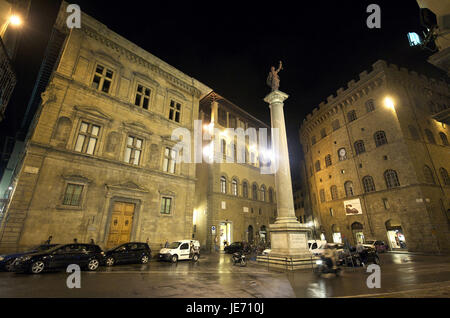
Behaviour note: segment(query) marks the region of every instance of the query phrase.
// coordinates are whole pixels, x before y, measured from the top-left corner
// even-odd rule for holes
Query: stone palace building
[[[336,96],[330,96],[326,102],[319,105],[303,122],[300,129],[300,138],[305,157],[306,184],[310,192],[316,228],[319,235],[329,241],[342,242],[346,239],[352,244],[371,239],[385,241],[392,248],[406,248],[410,251],[422,251],[439,253],[450,252],[450,174],[449,120],[450,94],[448,83],[437,81],[380,60],[373,65],[373,71],[360,73],[359,81],[350,81],[346,89],[339,89]]]

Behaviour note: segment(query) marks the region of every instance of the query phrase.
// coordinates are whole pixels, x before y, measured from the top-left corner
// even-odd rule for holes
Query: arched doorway
[[[364,237],[363,230],[363,226],[362,224],[358,222],[354,222],[351,226],[352,231],[354,239],[357,245],[358,244],[364,244],[365,239]]]
[[[253,243],[254,239],[253,226],[251,225],[249,225],[248,230],[248,241],[249,243]]]
[[[388,241],[391,249],[406,249],[406,240],[404,235],[403,232],[400,221],[396,219],[391,219],[385,222],[385,224],[387,232]]]
[[[332,229],[333,237],[333,242],[336,243],[342,243],[342,236],[340,231],[340,227],[338,225],[334,224],[331,229]]]

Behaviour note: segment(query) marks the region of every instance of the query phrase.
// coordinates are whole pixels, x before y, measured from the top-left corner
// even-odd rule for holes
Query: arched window
[[[398,177],[397,172],[393,170],[386,170],[384,174],[386,185],[388,189],[396,187],[399,187],[400,185]]]
[[[316,173],[317,172],[321,170],[320,164],[320,162],[318,159],[315,164]]]
[[[367,113],[371,112],[375,110],[375,104],[373,99],[369,100],[365,103],[365,104],[367,112]]]
[[[236,179],[233,179],[232,182],[232,193],[234,196],[238,196],[238,183]]]
[[[408,126],[411,137],[414,140],[418,140],[420,139],[419,136],[418,132],[416,128],[417,127],[415,127],[411,125]]]
[[[252,199],[254,200],[258,200],[258,186],[255,184],[253,184],[252,189]]]
[[[365,176],[362,180],[363,182],[364,190],[366,193],[371,192],[377,191],[376,190],[373,178],[370,176]]]
[[[425,165],[423,169],[425,180],[425,182],[431,184],[435,184],[435,182],[432,171],[429,166]]]
[[[331,156],[329,153],[325,158],[326,167],[328,167],[332,165],[332,161]]]
[[[365,151],[365,146],[363,141],[361,140],[357,140],[359,141],[356,141],[354,145],[356,154],[358,155],[364,153]]]
[[[261,187],[261,201],[265,201],[264,202],[266,201],[266,188],[263,184]]]
[[[352,122],[356,120],[357,119],[356,112],[355,110],[352,110],[347,113],[348,122]]]
[[[429,129],[425,129],[425,133],[427,137],[428,142],[432,144],[436,144],[436,142],[433,134]]]
[[[443,144],[443,145],[448,146],[449,144],[446,134],[442,132],[440,132],[439,135]]]
[[[441,176],[445,185],[450,186],[450,180],[447,170],[444,168],[442,166],[439,170]]]
[[[338,199],[338,192],[337,187],[336,185],[332,185],[330,189],[332,200],[334,200]]]
[[[221,177],[220,179],[221,193],[225,194],[227,193],[226,189],[227,191],[226,187],[227,189],[227,182],[225,177]]]
[[[271,188],[269,188],[269,202],[272,203],[274,202],[273,193],[273,189]]]
[[[348,197],[350,197],[354,195],[353,188],[353,183],[350,181],[346,181],[348,182],[345,182],[344,186],[347,198]]]
[[[248,184],[245,180],[243,183],[243,187],[242,185],[243,189],[242,190],[243,192],[243,196],[244,198],[248,198]]]
[[[326,201],[325,197],[325,193],[324,189],[321,189],[319,193],[320,197],[320,198],[321,203],[324,203]]]
[[[384,131],[379,131],[375,133],[374,136],[376,147],[378,147],[382,145],[387,144],[387,139]]]

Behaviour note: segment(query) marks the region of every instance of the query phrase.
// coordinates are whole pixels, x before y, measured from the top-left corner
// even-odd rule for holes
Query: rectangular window
[[[167,214],[165,215],[171,214],[172,202],[172,198],[170,197],[162,197],[161,204],[161,214]]]
[[[75,206],[80,206],[81,202],[81,196],[84,185],[72,184],[68,184],[66,188],[66,189],[63,202],[64,205]]]
[[[90,124],[86,122],[82,122],[80,128],[79,132],[75,146],[75,151],[88,154],[93,155],[95,151],[97,142],[99,137],[100,127],[96,125]]]
[[[340,125],[339,120],[334,120],[332,123],[332,127],[334,132],[335,131],[339,129],[340,127]]]
[[[110,91],[111,86],[114,72],[112,70],[105,67],[99,64],[96,67],[94,76],[92,84],[92,88],[105,93],[109,93]]]
[[[180,123],[181,111],[181,104],[171,100],[169,114],[169,119],[178,123]]]
[[[325,138],[327,136],[326,131],[326,129],[324,128],[322,129],[321,130],[321,138]]]
[[[230,114],[229,117],[229,128],[237,128],[237,121],[236,117]]]
[[[176,170],[176,164],[177,156],[177,152],[171,148],[167,147],[165,149],[163,166],[163,170],[164,172],[168,172],[174,174]]]
[[[316,138],[317,137],[313,136],[311,138],[311,143],[312,145],[316,144]]]
[[[139,165],[142,152],[143,140],[135,137],[129,136],[128,135],[127,142],[127,147],[125,153],[125,162],[131,164],[135,165]]]
[[[143,108],[148,110],[151,90],[141,85],[138,85],[137,88],[135,100],[135,105]]]

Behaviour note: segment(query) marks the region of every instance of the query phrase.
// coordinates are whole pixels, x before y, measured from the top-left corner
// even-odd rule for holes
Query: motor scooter
[[[242,267],[247,265],[247,262],[246,257],[243,252],[235,252],[237,253],[233,253],[232,258],[232,264],[234,265],[238,264]]]
[[[320,260],[317,260],[316,263],[317,266],[314,269],[315,274],[320,277],[323,274],[331,273],[337,275],[335,276],[340,276],[342,270],[339,266],[335,269],[333,269],[332,259],[328,258],[327,258],[322,255]]]

